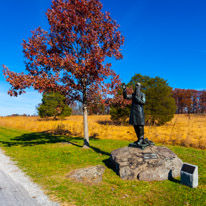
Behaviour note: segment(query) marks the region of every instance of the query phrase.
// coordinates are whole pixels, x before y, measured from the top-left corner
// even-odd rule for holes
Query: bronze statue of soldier
[[[144,93],[142,92],[141,91],[141,84],[139,83],[138,82],[135,86],[135,90],[133,94],[132,95],[128,95],[126,90],[126,86],[127,85],[123,84],[123,97],[126,99],[132,99],[131,111],[130,112],[129,124],[133,125],[137,136],[138,140],[133,143],[129,144],[129,146],[138,147],[142,149],[146,148],[145,147],[154,145],[154,143],[146,138],[145,140],[144,135],[144,128],[145,122],[143,106],[146,102],[146,98]]]

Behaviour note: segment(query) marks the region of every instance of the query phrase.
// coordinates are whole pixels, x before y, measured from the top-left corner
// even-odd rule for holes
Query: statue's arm
[[[146,102],[146,97],[144,93],[142,93],[142,101],[144,105]]]
[[[146,98],[144,93],[142,93],[139,98],[137,95],[134,96],[135,102],[141,105],[144,105],[146,102]]]
[[[132,99],[132,95],[128,95],[126,89],[127,88],[123,88],[123,95],[124,99]]]
[[[126,86],[124,82],[122,86],[124,87],[122,87],[123,89],[123,95],[124,99],[132,99],[132,95],[127,95]]]

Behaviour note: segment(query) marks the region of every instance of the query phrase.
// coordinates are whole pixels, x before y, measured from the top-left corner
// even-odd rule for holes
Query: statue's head
[[[139,83],[136,83],[136,87],[142,88],[140,87],[142,86],[141,83],[137,82]]]
[[[141,83],[137,82],[139,83],[136,83],[135,88],[135,94],[139,91],[141,90]]]

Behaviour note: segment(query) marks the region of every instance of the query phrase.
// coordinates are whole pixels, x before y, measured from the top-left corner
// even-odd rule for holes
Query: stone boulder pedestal
[[[183,163],[182,160],[177,157],[177,155],[166,147],[154,146],[150,146],[152,147],[147,147],[143,150],[138,148],[130,147],[125,147],[112,151],[110,159],[114,165],[117,173],[123,179],[129,180],[130,179],[137,179],[145,181],[159,181],[166,180],[171,177],[176,177],[180,176],[180,171]]]

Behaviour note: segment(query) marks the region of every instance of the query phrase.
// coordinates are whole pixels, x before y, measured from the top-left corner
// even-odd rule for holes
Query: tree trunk
[[[84,143],[83,148],[89,148],[89,141],[88,126],[88,119],[87,106],[84,105],[83,108],[83,115],[84,129]]]
[[[86,87],[84,84],[83,91],[83,115],[84,131],[84,143],[83,148],[89,148],[89,141],[88,126],[88,120],[87,105],[87,96],[86,91]]]

